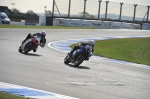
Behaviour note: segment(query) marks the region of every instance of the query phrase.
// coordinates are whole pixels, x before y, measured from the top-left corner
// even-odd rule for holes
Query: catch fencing
[[[139,24],[144,23],[150,23],[149,18],[149,12],[150,6],[139,5],[135,4],[127,4],[122,2],[120,3],[107,1],[97,0],[53,0],[53,6],[52,13],[52,17],[57,18],[63,18],[80,19],[87,19],[94,20],[111,21],[120,22],[137,23]],[[135,2],[136,4],[136,1]]]

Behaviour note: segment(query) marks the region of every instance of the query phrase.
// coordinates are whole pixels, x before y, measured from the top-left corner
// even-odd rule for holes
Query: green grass
[[[19,96],[16,96],[8,93],[2,92],[0,92],[0,99],[30,99],[32,98],[27,98]]]
[[[36,29],[34,28],[39,29],[93,29],[95,28],[83,27],[78,27],[64,26],[24,26],[10,25],[0,25],[0,28],[25,28]]]
[[[96,41],[95,47],[94,50],[94,54],[99,56],[106,57],[119,60],[123,60],[125,61],[137,63],[142,64],[149,65],[150,67],[150,37],[146,38],[131,38],[119,39],[103,40]],[[72,47],[74,46],[73,44]]]

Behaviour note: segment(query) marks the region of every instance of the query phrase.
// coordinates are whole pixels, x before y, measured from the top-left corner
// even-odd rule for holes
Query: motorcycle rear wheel
[[[24,54],[27,54],[31,49],[32,51],[32,43],[31,43],[27,44],[27,45],[24,51]]]

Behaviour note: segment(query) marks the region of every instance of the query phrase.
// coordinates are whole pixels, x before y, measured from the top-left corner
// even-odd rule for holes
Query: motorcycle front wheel
[[[70,63],[69,59],[69,55],[67,55],[64,60],[65,65],[66,64]]]
[[[18,50],[20,52],[22,52],[21,47],[21,45]]]
[[[74,64],[75,67],[78,67],[85,59],[84,55],[82,58],[77,58]]]
[[[25,50],[24,49],[24,54],[27,54],[31,49],[32,51],[32,43],[28,43],[30,44],[27,44]]]

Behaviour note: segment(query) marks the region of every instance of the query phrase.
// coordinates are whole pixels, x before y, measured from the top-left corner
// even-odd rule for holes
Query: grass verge
[[[0,99],[30,99],[32,98],[27,98],[19,96],[13,95],[8,93],[2,92],[0,92]]]
[[[123,60],[125,61],[137,63],[142,64],[149,65],[150,67],[150,37],[146,38],[130,38],[118,39],[104,40],[100,40],[96,41],[95,47],[94,50],[94,54],[99,56],[106,57],[119,60]],[[76,45],[72,45],[72,47],[74,46]]]

